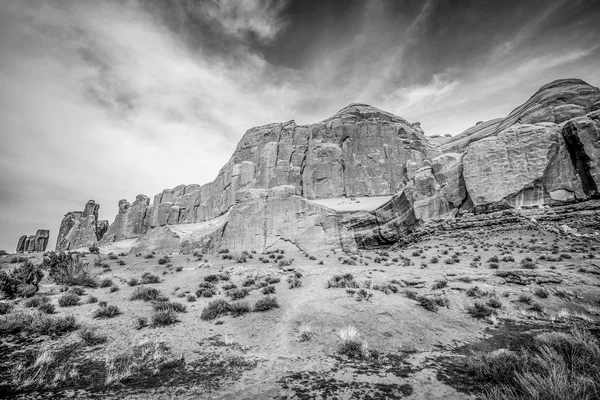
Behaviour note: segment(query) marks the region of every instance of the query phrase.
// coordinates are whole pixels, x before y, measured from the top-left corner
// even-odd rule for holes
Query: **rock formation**
[[[63,219],[60,226],[56,246],[56,250],[70,250],[78,248],[91,246],[101,240],[108,228],[108,221],[99,221],[98,216],[99,204],[96,204],[94,200],[89,200],[86,205],[83,211],[75,211],[67,213]]]
[[[21,253],[26,252],[41,252],[45,251],[48,243],[49,237],[49,231],[41,229],[37,230],[36,234],[28,236],[24,235],[20,237],[17,244],[16,251]]]
[[[364,104],[351,104],[326,120],[310,125],[298,125],[293,121],[252,128],[241,139],[234,153],[213,182],[202,185],[180,185],[155,195],[152,200],[140,194],[131,205],[126,199],[119,202],[119,212],[105,234],[97,216],[98,206],[91,200],[82,213],[67,213],[60,227],[57,249],[72,249],[100,241],[101,245],[132,238],[135,251],[162,249],[187,252],[196,249],[264,250],[273,247],[289,246],[303,250],[372,248],[392,245],[427,221],[458,220],[465,214],[494,212],[498,210],[553,206],[598,197],[600,181],[600,90],[576,79],[564,79],[547,84],[506,117],[479,123],[456,137],[428,140],[418,123],[412,124],[399,117]]]

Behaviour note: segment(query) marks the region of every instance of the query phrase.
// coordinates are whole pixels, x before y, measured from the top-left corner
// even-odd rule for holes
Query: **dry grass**
[[[368,343],[360,338],[360,334],[356,328],[352,326],[349,326],[340,330],[337,335],[339,342],[338,349],[338,353],[345,355],[351,358],[368,359],[372,356],[369,350]]]

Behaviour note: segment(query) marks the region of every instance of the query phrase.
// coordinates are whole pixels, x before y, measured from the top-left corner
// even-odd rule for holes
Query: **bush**
[[[165,298],[162,294],[158,289],[145,287],[138,287],[131,296],[130,299],[131,300],[156,301]]]
[[[66,293],[58,299],[58,303],[61,307],[65,307],[76,306],[80,304],[80,297],[77,295],[73,293]]]
[[[120,290],[119,287],[115,286],[111,286],[109,290],[109,293],[112,293],[117,291]]]
[[[144,317],[136,316],[134,320],[134,324],[133,325],[134,329],[139,330],[147,326],[147,319]]]
[[[228,297],[229,297],[233,300],[239,300],[244,298],[249,294],[249,290],[246,288],[242,288],[238,289],[235,289],[231,290],[226,293]]]
[[[294,277],[295,278],[292,278],[288,279],[288,285],[289,289],[297,288],[302,287],[302,280]]]
[[[502,303],[497,298],[493,297],[487,301],[487,306],[496,309],[502,308]]]
[[[195,302],[197,300],[195,296],[191,295],[187,295],[187,298],[186,298],[188,302]]]
[[[6,298],[13,298],[18,296],[29,297],[35,295],[39,289],[39,283],[43,277],[43,273],[41,269],[28,260],[26,260],[22,265],[16,268],[10,273],[4,271],[0,271],[0,292],[4,293]]]
[[[170,261],[169,257],[165,256],[163,257],[159,259],[158,258],[158,263],[159,265],[163,265],[169,263]]]
[[[550,294],[548,290],[544,288],[537,288],[536,290],[535,288],[534,294],[538,297],[543,298],[547,298],[549,295]]]
[[[448,283],[446,280],[438,280],[440,281],[436,281],[432,287],[432,291],[433,290],[441,289],[446,287]]]
[[[521,260],[521,267],[525,269],[533,269],[537,268],[537,266],[536,264],[531,258],[527,257],[525,259]]]
[[[154,275],[148,272],[145,272],[141,277],[141,283],[144,284],[149,284],[160,283],[160,277],[156,275]]]
[[[233,302],[235,303],[230,303],[229,306],[230,312],[233,317],[237,317],[247,313],[251,311],[250,305],[246,302]]]
[[[437,312],[438,308],[436,301],[432,298],[424,296],[418,296],[416,300],[419,304],[421,306],[427,310],[433,312]]]
[[[134,278],[132,278],[126,283],[130,286],[135,286],[139,285],[139,283],[138,279]]]
[[[5,334],[15,334],[20,333],[50,335],[60,335],[78,329],[78,325],[73,315],[55,317],[47,316],[41,313],[14,313],[4,316],[0,316],[0,333]]]
[[[355,281],[353,275],[349,273],[342,275],[335,275],[327,281],[327,288],[359,288],[359,284]]]
[[[262,294],[266,295],[270,294],[275,293],[276,290],[274,286],[265,286],[261,291]]]
[[[103,288],[109,287],[113,285],[113,281],[109,278],[104,278],[100,283],[100,287]]]
[[[224,300],[220,299],[215,301],[210,302],[203,310],[201,314],[201,320],[212,320],[227,314],[230,310],[230,304]]]
[[[107,336],[103,335],[97,333],[96,329],[91,327],[84,327],[78,331],[79,337],[84,341],[86,345],[95,345],[105,343],[107,340]]]
[[[531,304],[532,300],[531,296],[530,296],[526,294],[521,294],[518,299],[519,302],[526,304]]]
[[[489,263],[489,267],[492,269],[497,269],[499,268],[499,264],[494,262],[490,262],[492,263]]]
[[[270,310],[274,308],[279,308],[279,305],[276,298],[274,297],[267,296],[267,297],[261,299],[256,302],[253,309],[254,312],[261,312]]]
[[[24,307],[29,308],[38,308],[40,305],[45,304],[50,302],[50,299],[46,296],[35,296],[28,299],[23,303]]]
[[[66,254],[62,252],[59,253],[51,252],[47,258],[44,258],[43,265],[49,269],[49,278],[59,285],[74,286],[80,286],[94,288],[98,287],[98,283],[92,275],[87,265],[82,262],[79,255]]]
[[[370,353],[366,342],[360,339],[360,336],[356,328],[352,326],[347,326],[349,327],[341,329],[337,335],[340,342],[338,346],[338,353],[351,358],[366,359],[370,358]]]
[[[98,308],[94,311],[93,316],[94,319],[102,319],[111,318],[120,315],[121,313],[118,307],[113,305],[109,305]]]
[[[251,277],[247,277],[242,283],[243,288],[244,287],[248,287],[254,285],[256,282],[255,278]]]
[[[86,302],[89,304],[97,303],[98,302],[98,298],[94,296],[90,295],[89,295]]]
[[[273,284],[281,282],[279,277],[267,276],[265,279],[265,281],[269,284]]]
[[[90,246],[89,245],[88,249],[91,254],[99,254],[99,247],[95,244],[94,244]]]
[[[475,301],[475,303],[469,307],[468,306],[467,311],[473,318],[480,319],[487,317],[493,314],[493,310],[487,306],[483,303],[478,301]]]
[[[70,290],[70,292],[80,296],[85,294],[85,290],[79,287],[72,287]]]
[[[216,294],[216,290],[215,289],[212,285],[203,286],[201,285],[199,289],[195,293],[197,297],[203,297],[208,298],[212,297]]]
[[[484,398],[491,400],[529,400],[548,399],[559,400],[582,399],[590,400],[600,398],[600,347],[596,338],[587,332],[574,328],[570,333],[556,332],[544,333],[534,337],[532,349],[513,352],[502,350],[491,353],[478,353],[468,359],[466,371],[470,376],[476,378],[486,390]]]
[[[186,312],[187,307],[183,304],[175,302],[163,301],[158,301],[153,304],[153,307],[155,311],[171,311],[181,313]]]
[[[179,320],[175,312],[171,310],[163,310],[159,311],[155,311],[151,316],[151,326],[155,327],[166,326],[179,322]]]

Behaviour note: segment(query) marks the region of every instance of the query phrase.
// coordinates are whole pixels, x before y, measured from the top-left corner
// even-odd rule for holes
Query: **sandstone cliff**
[[[83,212],[67,213],[60,228],[57,249],[71,249],[99,242],[103,244],[133,238],[135,250],[162,249],[187,252],[197,248],[244,250],[264,250],[274,246],[291,246],[303,249],[350,249],[391,245],[424,221],[459,218],[466,213],[480,213],[509,208],[541,207],[586,200],[599,195],[600,173],[600,90],[576,79],[566,79],[547,84],[505,118],[484,122],[441,144],[429,141],[418,124],[412,124],[399,117],[364,104],[351,104],[326,120],[310,125],[298,125],[293,121],[252,128],[241,139],[233,155],[214,181],[204,185],[180,185],[155,195],[151,205],[148,197],[139,194],[132,204],[123,199],[119,203],[119,213],[108,229],[97,217],[98,206],[91,200]],[[347,201],[353,206],[336,206]]]
[[[37,230],[35,235],[24,235],[19,238],[16,248],[16,252],[20,253],[29,252],[41,252],[45,251],[49,240],[49,230],[39,229],[41,230]]]

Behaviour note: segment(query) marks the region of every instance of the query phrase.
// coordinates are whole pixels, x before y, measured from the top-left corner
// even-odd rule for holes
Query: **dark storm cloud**
[[[599,1],[413,1],[137,0],[0,0],[0,188],[0,248],[12,249],[18,237],[42,227],[52,229],[52,245],[63,213],[81,208],[90,197],[101,204],[101,218],[113,220],[119,199],[154,193],[181,183],[204,183],[213,179],[231,154],[243,132],[252,126],[293,119],[303,124],[325,119],[352,101],[362,101],[420,123],[428,134],[456,134],[478,121],[504,116],[546,83],[558,78],[579,77],[597,86],[600,82],[599,62],[600,12]]]

